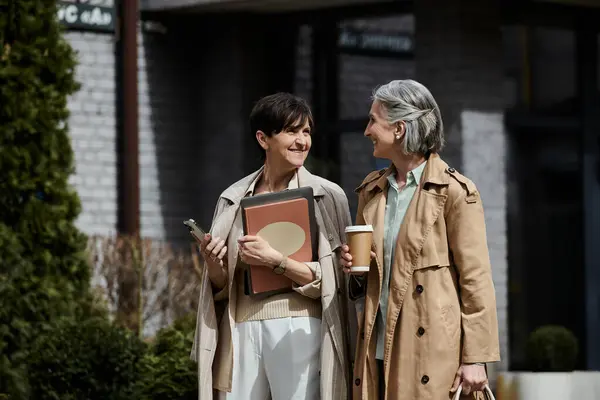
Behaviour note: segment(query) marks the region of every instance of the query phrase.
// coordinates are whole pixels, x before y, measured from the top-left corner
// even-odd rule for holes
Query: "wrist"
[[[207,263],[207,269],[208,275],[212,282],[226,280],[227,274],[227,270],[224,266],[220,265],[216,265],[209,263]]]
[[[278,266],[283,262],[286,257],[285,257],[279,252],[275,251],[271,258],[270,257],[269,266],[273,268]]]
[[[288,258],[284,256],[282,256],[282,261],[276,266],[274,266],[272,271],[277,275],[281,275],[285,274],[287,265],[287,262]]]

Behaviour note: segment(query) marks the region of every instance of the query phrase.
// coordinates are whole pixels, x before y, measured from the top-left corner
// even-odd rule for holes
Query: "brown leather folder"
[[[314,204],[312,187],[302,188],[244,198],[241,202],[244,233],[248,235],[257,235],[268,241],[272,247],[291,259],[302,262],[309,262],[315,260],[317,255],[317,237],[314,213]],[[273,272],[271,267],[263,266],[249,266],[245,273],[245,293],[252,296],[269,296],[274,294],[287,292],[292,290],[292,281],[283,275],[278,275]]]

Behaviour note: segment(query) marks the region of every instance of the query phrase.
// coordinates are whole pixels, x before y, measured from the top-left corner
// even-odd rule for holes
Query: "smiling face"
[[[265,150],[267,162],[284,170],[295,169],[302,167],[307,157],[312,144],[311,129],[308,119],[306,117],[305,121],[299,120],[293,125],[283,129],[281,132],[267,136],[264,132],[260,131],[256,132],[256,137],[261,147]]]
[[[378,158],[391,159],[395,151],[395,147],[397,144],[396,134],[402,134],[398,125],[389,123],[387,119],[387,114],[384,108],[380,102],[375,100],[371,107],[369,115],[369,122],[365,130],[364,135],[372,141],[374,147],[373,150],[373,156]]]

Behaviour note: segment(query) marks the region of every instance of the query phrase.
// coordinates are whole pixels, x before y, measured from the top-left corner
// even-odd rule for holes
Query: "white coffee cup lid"
[[[372,225],[352,225],[354,226],[350,226],[346,227],[345,231],[346,233],[363,232],[373,232],[373,228]]]

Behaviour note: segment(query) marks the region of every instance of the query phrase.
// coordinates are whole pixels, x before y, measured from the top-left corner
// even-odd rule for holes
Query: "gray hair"
[[[434,98],[428,89],[417,81],[410,80],[395,80],[379,87],[373,92],[373,100],[378,100],[386,111],[388,120],[392,125],[402,120],[405,124],[404,153],[409,154],[419,153],[426,154],[431,152],[436,153],[442,150],[445,143],[443,125],[440,110]]]

